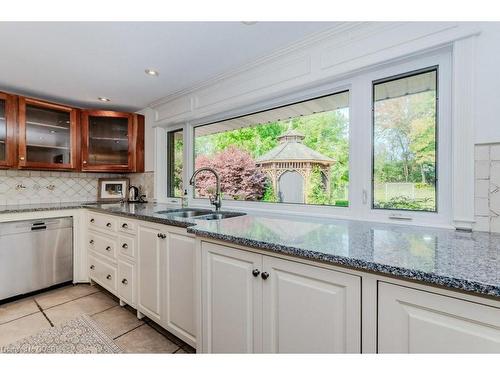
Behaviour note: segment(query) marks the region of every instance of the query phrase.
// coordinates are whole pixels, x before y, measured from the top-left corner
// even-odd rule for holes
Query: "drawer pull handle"
[[[111,280],[112,278],[110,274],[108,274],[106,278],[107,280]]]
[[[262,279],[264,280],[268,279],[269,275],[270,277],[269,273],[265,272],[264,271],[261,275]]]
[[[125,277],[122,281],[122,284],[127,285],[128,283],[128,281]]]
[[[90,220],[90,223],[94,223],[95,221],[94,217],[93,219],[92,217]]]
[[[111,251],[111,247],[109,246],[107,246],[106,249],[107,251]]]
[[[127,249],[128,248],[128,244],[126,243],[125,242],[122,246],[122,248]]]
[[[92,264],[90,267],[91,270],[94,270],[95,268],[94,264],[93,266]]]
[[[108,222],[106,225],[109,229],[110,228],[112,224]]]
[[[127,223],[123,223],[122,226],[122,228],[126,229],[127,227],[128,229],[128,224]]]
[[[166,237],[166,235],[162,233],[159,233],[157,234],[158,238],[165,239]]]
[[[92,246],[94,244],[94,240],[90,240],[89,242]]]

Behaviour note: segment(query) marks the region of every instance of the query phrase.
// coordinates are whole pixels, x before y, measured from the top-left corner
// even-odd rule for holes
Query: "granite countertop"
[[[221,221],[204,222],[188,228],[188,232],[201,236],[266,250],[273,252],[326,262],[351,268],[394,276],[413,281],[418,281],[488,296],[500,297],[500,235],[483,232],[464,232],[452,230],[348,220],[341,220],[270,216],[248,215]]]
[[[158,204],[60,203],[56,204],[17,206],[0,208],[0,213],[9,213],[33,211],[77,208],[81,207],[101,212],[187,228],[188,232],[199,236],[266,250],[272,253],[279,253],[387,275],[483,295],[500,298],[500,235],[483,232],[464,232],[452,230],[349,220],[340,220],[282,216],[278,215],[248,215],[230,218],[219,221],[206,221],[168,216],[157,212],[179,208],[173,205]]]
[[[0,214],[21,213],[25,212],[48,211],[57,210],[72,209],[76,209],[81,208],[87,205],[95,204],[95,202],[62,202],[58,203],[50,203],[30,204],[8,205],[0,206]]]

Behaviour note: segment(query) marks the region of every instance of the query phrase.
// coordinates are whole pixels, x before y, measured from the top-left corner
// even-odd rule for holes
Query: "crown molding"
[[[339,37],[370,23],[368,22],[342,22],[332,27],[322,31],[314,33],[308,36],[290,44],[271,53],[262,56],[250,62],[239,67],[214,76],[207,80],[202,81],[185,89],[177,91],[152,102],[149,106],[153,108],[161,105],[180,97],[187,95],[204,88],[212,85],[222,80],[235,76],[259,66],[281,58],[286,55],[302,49],[311,47],[319,43]]]

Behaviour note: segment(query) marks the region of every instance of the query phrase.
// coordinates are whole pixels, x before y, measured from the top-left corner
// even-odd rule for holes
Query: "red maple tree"
[[[203,155],[198,156],[195,161],[195,168],[210,167],[216,170],[220,177],[221,190],[224,198],[228,199],[247,200],[257,200],[261,199],[264,193],[266,184],[266,175],[256,167],[255,162],[249,153],[234,146],[231,146],[211,157]],[[215,177],[210,173],[201,172],[196,179],[196,188],[197,196],[206,197],[213,194],[215,190]]]

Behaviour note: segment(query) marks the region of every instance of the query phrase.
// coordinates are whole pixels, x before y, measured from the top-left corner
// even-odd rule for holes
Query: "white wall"
[[[476,88],[475,139],[476,143],[489,143],[500,142],[500,117],[499,113],[500,101],[500,22],[483,22],[478,24],[482,31],[477,39],[476,50]]]

